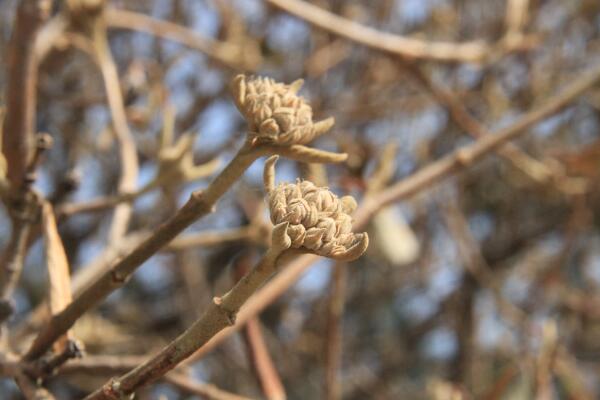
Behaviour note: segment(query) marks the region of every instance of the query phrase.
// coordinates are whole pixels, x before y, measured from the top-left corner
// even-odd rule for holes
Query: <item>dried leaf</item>
[[[45,249],[49,279],[49,302],[51,314],[54,315],[63,310],[72,300],[72,296],[70,282],[70,275],[68,262],[61,238],[58,232],[56,221],[52,207],[49,203],[45,203],[42,209],[42,220]],[[56,346],[62,349],[68,339],[69,334],[56,342]]]

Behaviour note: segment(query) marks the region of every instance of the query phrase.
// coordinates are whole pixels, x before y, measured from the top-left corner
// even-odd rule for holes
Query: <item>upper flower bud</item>
[[[237,75],[232,82],[232,91],[236,105],[249,124],[249,138],[255,142],[282,145],[305,144],[329,130],[335,121],[331,118],[314,123],[311,108],[302,97],[296,94],[302,86],[303,80],[298,80],[289,85],[277,82],[270,78],[260,77],[247,78],[243,75]]]
[[[271,220],[275,224],[288,223],[287,232],[291,240],[291,248],[304,248],[316,254],[338,260],[351,261],[363,254],[368,245],[368,237],[366,233],[353,233],[351,213],[356,207],[356,201],[350,196],[338,197],[326,188],[317,187],[311,181],[299,181],[295,183],[283,183],[273,188],[269,193],[269,204]],[[267,191],[272,186],[267,182]]]

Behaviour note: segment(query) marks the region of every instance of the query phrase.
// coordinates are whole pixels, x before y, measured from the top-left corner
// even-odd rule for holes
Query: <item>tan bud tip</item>
[[[353,261],[360,257],[367,249],[369,244],[369,238],[367,233],[361,233],[355,235],[360,238],[354,245],[344,251],[336,253],[331,255],[331,259],[332,258],[339,261]]]
[[[343,210],[345,213],[350,214],[356,210],[357,206],[356,200],[351,196],[345,196],[340,199],[342,204]]]
[[[290,248],[292,242],[290,237],[287,232],[289,226],[289,222],[282,222],[282,223],[275,225],[272,231],[272,247],[278,249],[282,251]]]
[[[239,109],[241,107],[244,105],[244,101],[246,94],[246,87],[245,76],[242,74],[237,74],[232,80],[230,84],[230,89],[234,98],[234,100]]]
[[[330,117],[323,120],[316,122],[313,127],[314,133],[314,137],[317,137],[327,132],[332,128],[335,123],[335,119],[334,117]]]
[[[278,155],[274,155],[270,157],[265,161],[263,176],[263,180],[266,192],[270,193],[274,190],[275,184],[275,165],[279,157]]]
[[[296,80],[289,85],[289,91],[294,94],[297,94],[299,90],[300,90],[304,83],[304,81],[303,79],[299,79],[297,80]]]

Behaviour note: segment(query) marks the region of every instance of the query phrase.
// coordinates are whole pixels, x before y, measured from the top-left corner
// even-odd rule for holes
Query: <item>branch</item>
[[[325,364],[324,399],[329,400],[337,400],[341,398],[341,384],[339,376],[341,361],[343,338],[342,340],[343,331],[342,322],[346,297],[347,264],[343,263],[337,263],[334,267],[333,275],[330,284],[330,293],[328,301],[328,315],[326,339],[324,342]]]
[[[16,13],[15,22],[8,49],[8,66],[5,97],[6,107],[3,111],[2,140],[2,150],[3,158],[0,162],[0,184],[4,187],[6,177],[12,188],[7,198],[3,198],[11,215],[12,229],[10,241],[1,258],[0,285],[0,323],[4,321],[14,312],[10,301],[12,293],[19,279],[27,249],[27,242],[31,224],[29,220],[35,212],[37,197],[30,191],[31,178],[28,173],[37,168],[37,160],[31,161],[36,121],[37,83],[39,62],[34,50],[38,29],[49,16],[51,0],[25,0],[20,2]],[[36,155],[41,152],[38,145]]]
[[[527,322],[527,315],[521,310],[505,298],[502,293],[502,288],[495,276],[494,272],[490,267],[481,252],[479,244],[472,233],[467,220],[465,216],[457,203],[457,199],[451,198],[439,202],[439,206],[442,211],[442,216],[452,238],[456,245],[459,256],[470,278],[472,278],[473,282],[465,281],[464,285],[473,290],[475,290],[473,283],[477,283],[480,287],[488,289],[491,293],[497,305],[499,311],[514,328],[523,330],[524,326]]]
[[[24,261],[31,224],[22,222],[14,218],[12,220],[12,230],[9,242],[3,252],[0,262],[2,269],[2,274],[0,277],[0,293],[2,300],[2,306],[0,310],[0,322],[2,322],[12,314],[13,310],[10,301],[13,291],[17,284],[20,277]]]
[[[244,329],[243,335],[248,355],[249,361],[267,400],[286,400],[286,393],[276,368],[274,364],[264,339],[259,319],[255,317],[248,322]],[[249,272],[251,253],[246,253],[238,259],[235,266],[234,273],[237,277],[237,281]]]
[[[235,70],[240,70],[255,71],[260,61],[254,54],[244,54],[245,49],[237,45],[225,42],[220,42],[208,37],[205,37],[190,29],[171,22],[158,20],[143,14],[109,7],[106,11],[106,18],[109,27],[115,28],[135,30],[148,33],[160,37],[181,43],[188,47],[195,49],[205,54],[223,64]]]
[[[14,378],[16,382],[24,396],[28,400],[55,400],[54,396],[44,388],[38,385],[28,376],[23,372],[19,372]]]
[[[121,175],[118,189],[120,193],[134,192],[136,186],[139,167],[138,166],[137,151],[134,139],[128,125],[123,97],[121,90],[118,72],[109,46],[106,28],[106,16],[102,12],[92,19],[93,29],[91,35],[92,48],[102,75],[115,134],[119,145],[119,154],[121,165]],[[126,232],[132,211],[132,206],[128,203],[119,203],[115,209],[109,235],[109,242],[113,243],[121,239]]]
[[[52,141],[49,135],[41,133],[37,137],[35,151],[26,166],[21,182],[5,201],[9,212],[12,225],[10,241],[4,250],[0,261],[2,268],[0,275],[0,323],[5,321],[13,312],[11,297],[20,277],[31,237],[33,223],[38,220],[41,203],[40,197],[31,187],[35,179],[35,172],[43,154],[51,145]]]
[[[304,1],[296,0],[265,0],[270,4],[291,14],[317,27],[362,45],[389,53],[412,59],[424,59],[448,62],[482,62],[493,53],[493,48],[481,41],[458,43],[435,41],[428,41],[396,35],[380,31],[336,15]]]
[[[259,320],[255,317],[248,321],[244,328],[243,334],[247,349],[250,362],[257,377],[266,400],[286,400],[286,393],[278,373],[274,365],[263,337]]]
[[[6,111],[2,129],[2,151],[7,163],[7,178],[16,188],[21,185],[31,154],[35,124],[35,115],[37,96],[36,90],[38,73],[38,60],[34,53],[35,40],[38,29],[49,16],[51,5],[51,0],[24,0],[19,3],[8,51],[6,89],[5,95],[6,103]]]
[[[223,230],[207,231],[201,231],[197,233],[191,233],[177,238],[164,248],[167,251],[177,251],[193,247],[212,246],[229,242],[247,240],[260,239],[257,234],[258,227],[250,225],[241,227]]]
[[[246,323],[264,310],[270,304],[285,293],[302,275],[311,266],[318,260],[318,256],[310,254],[299,256],[294,261],[286,265],[274,278],[247,301],[237,315],[235,325],[228,327],[217,334],[207,343],[199,349],[194,354],[190,359],[186,361],[186,365],[192,364],[214,349],[234,333],[240,330]]]
[[[227,392],[211,384],[201,383],[195,382],[192,378],[180,373],[170,373],[165,376],[165,380],[184,392],[194,395],[200,396],[209,400],[250,400],[250,398]]]
[[[88,374],[95,377],[104,376],[109,376],[124,373],[142,363],[146,361],[147,357],[137,356],[97,356],[93,355],[78,360],[72,361],[62,366],[58,372],[59,375],[68,374]],[[210,400],[251,400],[248,398],[227,392],[211,384],[197,382],[188,376],[187,372],[178,368],[164,377],[164,381],[168,382],[183,392],[188,394],[201,396]]]

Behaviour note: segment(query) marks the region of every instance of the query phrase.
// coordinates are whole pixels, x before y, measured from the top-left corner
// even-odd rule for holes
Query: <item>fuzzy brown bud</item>
[[[287,232],[291,240],[291,248],[304,248],[319,255],[339,260],[350,261],[356,259],[365,251],[368,244],[368,237],[366,233],[352,233],[352,219],[349,214],[355,208],[356,204],[353,198],[349,196],[339,198],[326,188],[318,187],[309,181],[299,181],[295,183],[286,183],[280,184],[272,189],[269,194],[269,204],[271,219],[274,224],[289,223]]]
[[[296,94],[302,86],[303,80],[298,80],[289,85],[277,82],[270,78],[262,77],[256,77],[248,78],[243,75],[237,75],[232,82],[232,92],[234,96],[235,104],[247,121],[249,126],[249,138],[255,142],[282,145],[305,144],[329,130],[333,124],[333,117],[314,123],[311,106],[302,97]]]

